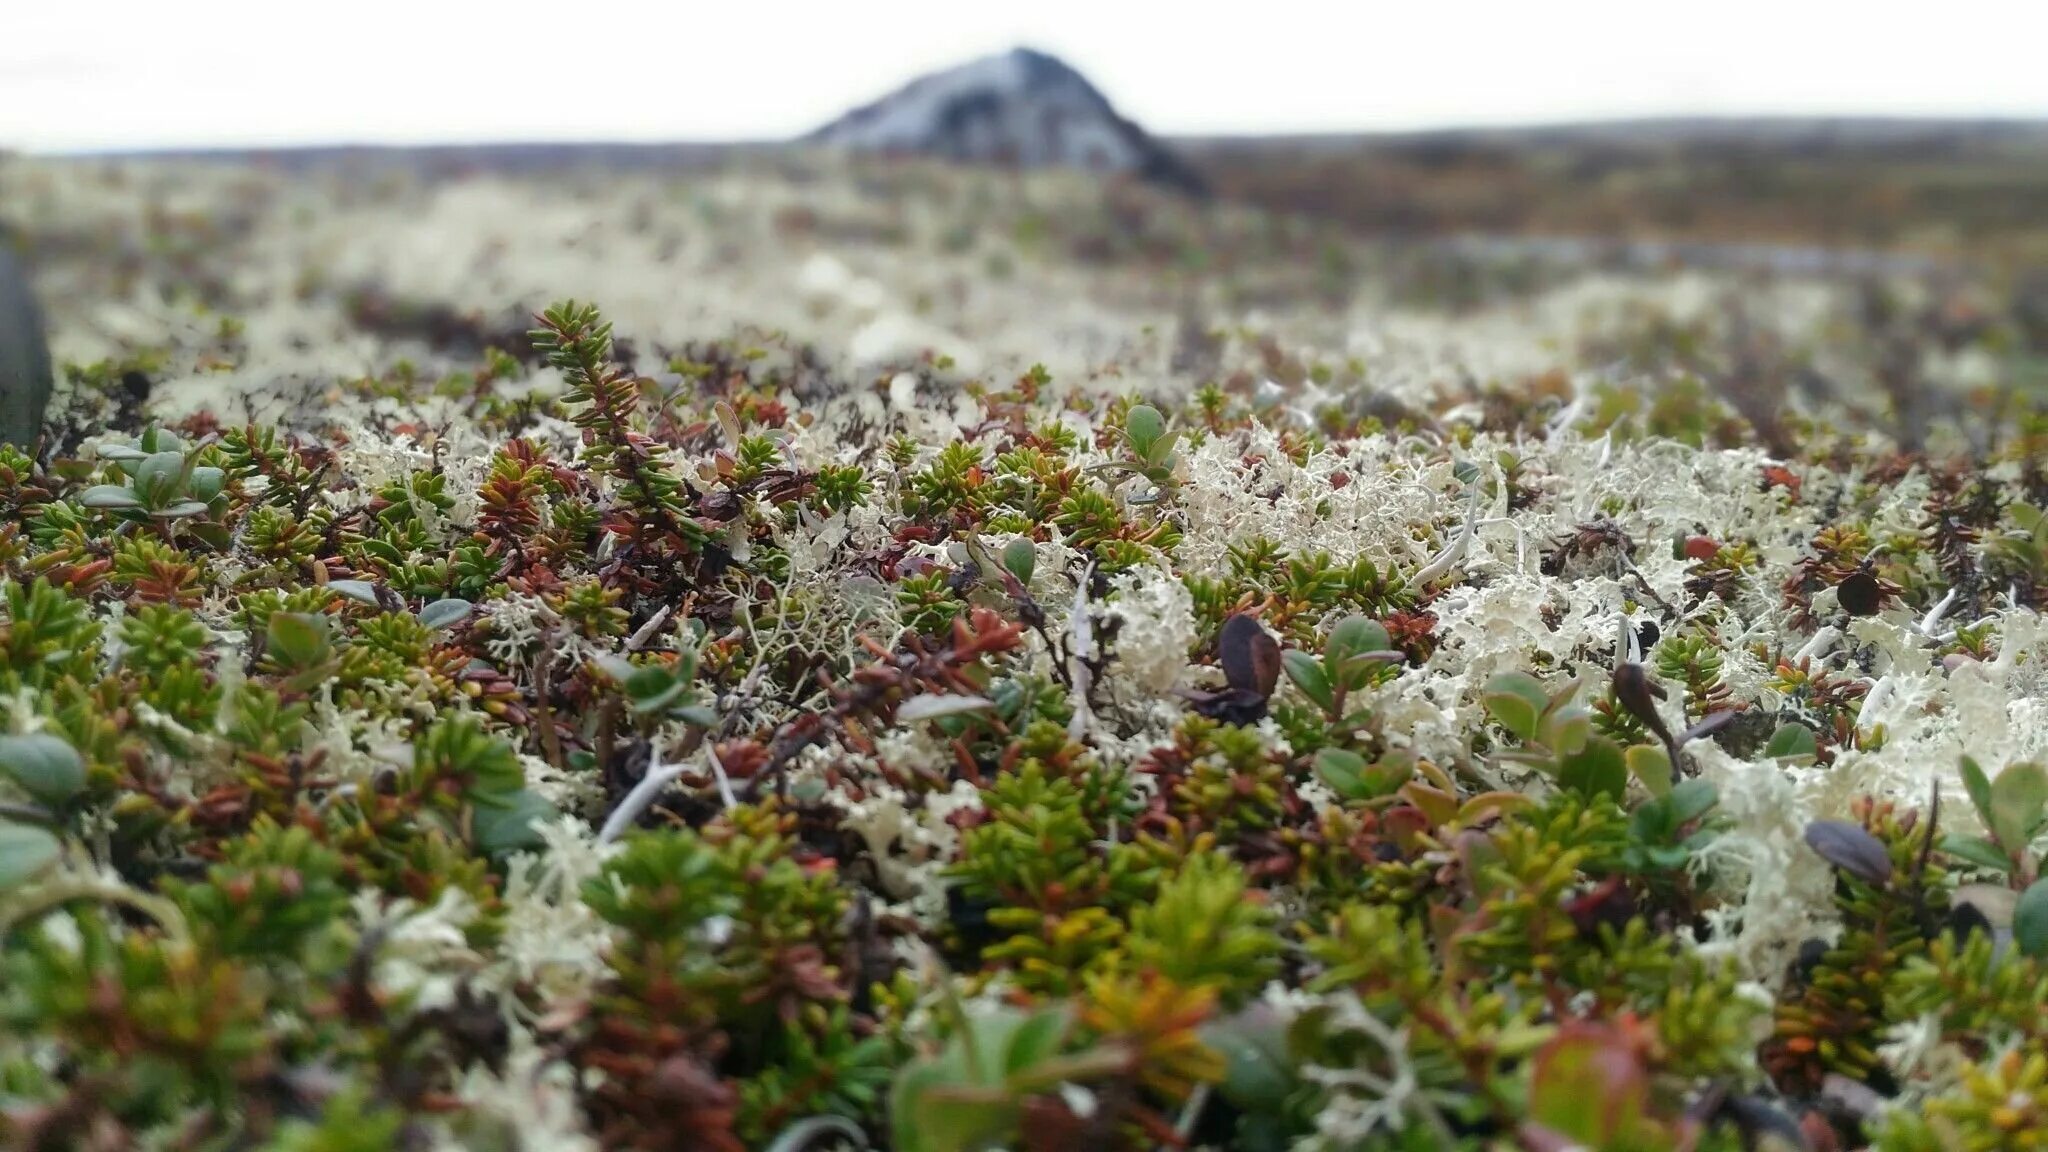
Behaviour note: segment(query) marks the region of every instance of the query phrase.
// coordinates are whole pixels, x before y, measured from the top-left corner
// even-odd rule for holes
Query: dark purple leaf
[[[1262,699],[1270,698],[1276,686],[1281,668],[1280,646],[1253,617],[1236,613],[1225,622],[1219,637],[1219,656],[1229,686],[1241,692],[1254,693]]]
[[[1863,617],[1876,613],[1882,601],[1882,590],[1876,577],[1868,571],[1860,570],[1846,577],[1837,587],[1838,603],[1852,616]]]
[[[1244,725],[1256,723],[1268,714],[1268,699],[1255,692],[1226,688],[1220,691],[1183,691],[1178,694],[1190,702],[1193,711],[1207,718],[1234,725]]]
[[[1618,702],[1660,738],[1674,752],[1677,745],[1656,708],[1654,700],[1666,698],[1665,688],[1649,677],[1644,666],[1638,663],[1628,662],[1618,666],[1613,673],[1612,689]]]
[[[1892,861],[1883,843],[1860,825],[1846,821],[1820,820],[1808,824],[1804,837],[1809,846],[1832,865],[1873,885],[1883,885],[1889,882],[1893,869]]]
[[[1735,720],[1741,714],[1732,708],[1710,713],[1678,736],[1677,743],[1681,746],[1711,735]]]

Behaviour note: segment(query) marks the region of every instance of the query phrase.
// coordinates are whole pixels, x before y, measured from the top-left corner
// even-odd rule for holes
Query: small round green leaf
[[[1005,546],[1001,558],[1002,565],[1023,584],[1028,588],[1035,570],[1036,549],[1032,541],[1026,538],[1018,537]]]
[[[1670,759],[1664,748],[1651,744],[1632,745],[1625,750],[1624,757],[1630,773],[1640,781],[1653,796],[1664,797],[1674,791]]]
[[[1591,715],[1582,710],[1572,709],[1553,713],[1538,721],[1540,741],[1561,756],[1570,756],[1584,748],[1592,734]]]
[[[1818,755],[1817,741],[1812,730],[1801,724],[1788,722],[1777,729],[1766,746],[1765,756],[1772,759],[1811,759]]]
[[[490,803],[477,803],[472,810],[472,831],[476,847],[485,854],[495,856],[515,851],[542,847],[545,841],[533,826],[535,822],[554,818],[555,809],[543,798],[525,788],[505,796],[492,798]]]
[[[475,606],[468,600],[449,598],[434,601],[424,606],[419,613],[420,622],[431,629],[442,629],[451,627],[469,617]]]
[[[210,501],[222,491],[225,485],[225,473],[220,467],[200,466],[194,468],[187,485],[187,494],[196,500],[204,502]]]
[[[367,581],[348,579],[346,580],[330,580],[327,585],[328,589],[345,597],[373,607],[379,607],[380,603],[375,585]]]
[[[1227,1071],[1217,1087],[1222,1096],[1240,1109],[1279,1112],[1295,1084],[1288,1052],[1286,1025],[1277,1013],[1260,1005],[1201,1027],[1200,1036],[1210,1047],[1225,1058]]]
[[[1360,653],[1390,649],[1392,644],[1386,629],[1376,621],[1362,615],[1350,615],[1341,620],[1332,629],[1326,645],[1326,656],[1339,661]]]
[[[1681,825],[1700,818],[1719,803],[1718,790],[1714,784],[1706,780],[1692,779],[1679,783],[1671,789],[1668,799],[1674,819]]]
[[[2014,941],[2024,955],[2038,959],[2048,958],[2048,878],[2034,882],[2019,898],[2013,912],[2013,925]]]
[[[1172,469],[1177,461],[1173,448],[1179,437],[1179,433],[1170,431],[1155,441],[1144,457],[1149,469],[1146,474],[1156,479],[1170,478]]]
[[[44,829],[24,824],[0,821],[0,893],[20,886],[53,864],[60,854],[60,844],[54,835]]]
[[[1549,698],[1538,681],[1523,673],[1507,673],[1495,677],[1489,682],[1483,695],[1485,707],[1496,723],[1525,742],[1534,740],[1538,730],[1538,722],[1549,704]]]
[[[166,454],[182,456],[185,445],[182,439],[174,433],[161,427],[152,427],[145,430],[139,441],[141,451],[147,454]]]
[[[1158,410],[1148,405],[1137,405],[1130,409],[1126,417],[1125,427],[1127,436],[1132,446],[1140,456],[1146,455],[1165,432],[1165,419]]]
[[[203,515],[208,509],[208,505],[199,501],[186,500],[175,502],[150,514],[157,519],[180,519]]]
[[[53,806],[62,805],[83,789],[86,783],[85,765],[78,752],[62,738],[48,733],[0,736],[0,768],[40,803]]]
[[[181,453],[172,451],[159,451],[151,454],[136,466],[134,488],[145,503],[158,503],[176,495],[185,471],[185,459]]]
[[[297,613],[276,612],[271,616],[268,629],[268,650],[278,660],[294,670],[308,669],[324,660],[331,650],[326,618],[322,616]]]
[[[80,503],[89,508],[106,509],[123,509],[140,507],[143,503],[131,489],[122,485],[103,484],[90,487],[80,497]]]

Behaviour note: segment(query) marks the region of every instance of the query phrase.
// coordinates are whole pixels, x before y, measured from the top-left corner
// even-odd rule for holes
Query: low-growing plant
[[[1973,712],[2034,674],[2024,613],[2042,585],[2026,550],[2042,483],[2026,447],[1967,465],[1893,453],[1801,415],[1766,420],[1786,459],[1764,465],[1708,447],[1764,433],[1756,402],[1724,411],[1704,393],[1712,326],[1653,327],[1633,340],[1683,342],[1684,380],[1574,399],[1565,373],[1475,386],[1462,412],[1362,402],[1372,375],[1249,332],[1216,334],[1217,384],[1159,408],[1039,369],[990,381],[935,355],[861,382],[778,333],[638,352],[590,304],[560,303],[518,329],[335,384],[350,434],[197,416],[98,444],[90,461],[0,449],[0,1143],[35,1148],[572,1147],[793,1152],[808,1148],[1465,1150],[2021,1147],[2037,1126],[2048,1019],[2048,778],[2030,762],[1960,770],[1979,828],[1962,829],[1942,795],[1844,797],[1956,732],[1980,759]],[[901,388],[920,406],[945,391],[949,438],[926,444]],[[1802,845],[1783,841],[1777,797],[1812,805]],[[562,395],[511,387],[537,365],[561,376]],[[1676,459],[1697,464],[1683,497],[1659,488]],[[406,324],[478,327],[424,308]]]

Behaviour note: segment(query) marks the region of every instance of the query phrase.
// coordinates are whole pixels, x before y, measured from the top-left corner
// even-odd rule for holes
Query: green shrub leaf
[[[1995,843],[1979,837],[1959,836],[1948,836],[1942,843],[1942,849],[1950,855],[1974,865],[2008,875],[2013,869],[2013,862],[2009,855]]]
[[[1283,667],[1289,679],[1312,701],[1327,712],[1334,710],[1335,704],[1332,688],[1319,661],[1311,654],[1295,649],[1289,649],[1282,653]]]
[[[1972,757],[1965,755],[1959,760],[1959,774],[1973,805],[1988,830],[1991,826],[1993,808],[1991,782],[1983,769]]]
[[[1628,777],[1628,769],[1621,748],[1605,736],[1594,736],[1587,739],[1583,747],[1560,761],[1558,778],[1561,785],[1588,797],[1606,795],[1618,801],[1625,797]]]
[[[1991,781],[1989,824],[1999,844],[2011,852],[2020,852],[2028,846],[2042,823],[2044,810],[2048,810],[2048,770],[2035,762],[2010,764]]]
[[[1780,726],[1773,734],[1765,749],[1765,757],[1775,759],[1793,759],[1810,760],[1818,756],[1818,745],[1813,731],[1804,725],[1796,723],[1787,723]]]

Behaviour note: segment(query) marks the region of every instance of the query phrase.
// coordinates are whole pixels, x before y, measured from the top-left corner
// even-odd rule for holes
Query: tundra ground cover
[[[1878,285],[1590,279],[1572,270],[1435,265],[1252,213],[1206,217],[1136,194],[909,168],[377,187],[142,165],[4,171],[49,277],[67,400],[38,452],[2,451],[0,737],[0,1118],[11,1144],[42,1148],[1458,1148],[2021,1148],[2048,1126],[2048,890],[2039,883],[2048,762],[2048,435],[2032,376],[2039,318],[1993,283]],[[1443,274],[1476,312],[1427,312],[1407,290]]]

